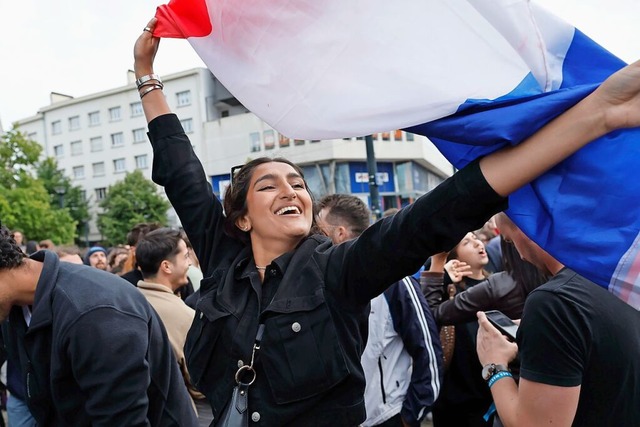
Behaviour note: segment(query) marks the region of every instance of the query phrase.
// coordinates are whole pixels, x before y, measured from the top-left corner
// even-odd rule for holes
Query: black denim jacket
[[[360,358],[366,344],[369,301],[395,282],[416,271],[431,254],[451,249],[468,231],[479,228],[491,215],[506,208],[506,199],[496,194],[486,182],[476,161],[393,217],[375,223],[357,239],[335,246],[324,236],[311,236],[303,240],[295,250],[280,257],[267,267],[264,284],[260,285],[250,248],[224,234],[222,207],[213,193],[205,173],[175,115],[167,114],[156,118],[148,125],[154,153],[152,180],[163,186],[184,227],[205,272],[195,318],[185,348],[189,370],[194,383],[209,399],[215,416],[219,415],[231,396],[236,369],[249,361],[258,323],[265,323],[264,339],[256,361],[257,378],[248,391],[250,417],[261,425],[354,426],[366,419],[363,397],[365,383]],[[269,298],[263,299],[262,291],[269,293]]]

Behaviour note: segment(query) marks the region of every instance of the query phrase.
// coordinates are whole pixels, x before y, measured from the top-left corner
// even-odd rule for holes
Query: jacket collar
[[[162,284],[150,282],[147,282],[143,280],[139,280],[136,286],[140,289],[144,289],[148,290],[161,292],[170,294],[175,295],[171,289],[167,286]]]
[[[320,244],[326,249],[332,246],[330,241],[324,237],[316,236],[310,236],[302,241],[296,249],[277,258],[268,266],[264,274],[275,277],[281,276],[281,279],[269,309],[284,312],[297,310],[301,308],[296,300],[304,299],[308,302],[303,304],[317,304],[316,300],[322,292],[321,288],[324,283],[321,269],[313,255]],[[255,266],[252,265],[253,259],[250,247],[245,247],[238,255],[232,264],[233,272],[229,274],[219,270],[213,274],[219,285],[216,297],[216,301],[230,313],[239,318],[242,314],[249,298],[248,293],[252,291],[250,281],[246,280],[252,272],[255,272]],[[309,301],[310,296],[313,301]]]
[[[31,255],[30,259],[44,263],[43,268],[37,284],[33,307],[31,320],[28,332],[34,331],[40,328],[46,327],[52,324],[53,317],[52,302],[53,298],[52,296],[55,289],[60,267],[60,262],[58,257],[55,253],[45,250],[41,250]]]

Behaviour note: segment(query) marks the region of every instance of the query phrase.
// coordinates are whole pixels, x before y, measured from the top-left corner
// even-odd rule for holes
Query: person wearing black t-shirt
[[[602,288],[567,268],[532,241],[503,214],[498,220],[503,237],[513,242],[523,258],[554,275],[550,281],[533,291],[527,299],[515,344],[508,341],[488,321],[483,311],[478,313],[480,325],[477,348],[479,359],[484,366],[483,375],[488,381],[500,419],[505,426],[519,425],[640,426],[640,327],[640,312]],[[518,354],[521,362],[520,383],[516,384],[505,366]]]

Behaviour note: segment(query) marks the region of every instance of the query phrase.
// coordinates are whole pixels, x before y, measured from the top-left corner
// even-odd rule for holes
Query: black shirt
[[[526,302],[517,339],[521,361],[521,377],[534,382],[566,387],[581,386],[574,426],[640,426],[640,313],[601,287],[591,282],[566,267],[549,281],[532,292]]]

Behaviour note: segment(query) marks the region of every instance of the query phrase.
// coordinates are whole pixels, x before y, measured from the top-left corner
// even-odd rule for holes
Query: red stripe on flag
[[[153,36],[169,38],[178,38],[203,37],[208,35],[212,32],[212,28],[207,7],[205,0],[172,0],[166,5],[158,6],[155,16],[158,20]]]

